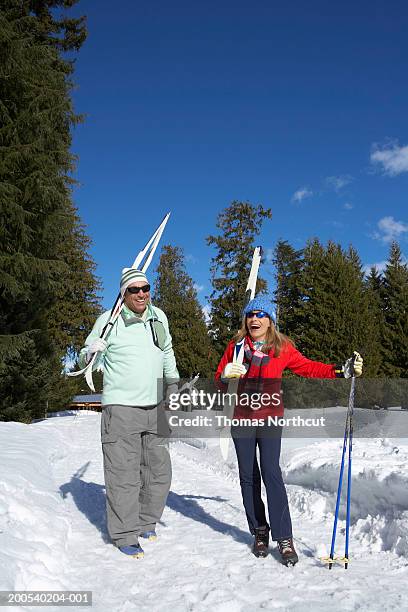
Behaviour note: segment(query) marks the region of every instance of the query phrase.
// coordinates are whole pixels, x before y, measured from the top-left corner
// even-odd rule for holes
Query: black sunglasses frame
[[[129,287],[128,286],[126,291],[131,294],[138,294],[141,290],[143,293],[147,293],[149,292],[151,288],[150,284],[146,284],[146,285],[139,287],[133,286]]]
[[[263,311],[255,312],[252,311],[246,314],[247,319],[248,318],[256,318],[260,319],[268,317],[269,319],[270,317],[270,316],[267,312]]]

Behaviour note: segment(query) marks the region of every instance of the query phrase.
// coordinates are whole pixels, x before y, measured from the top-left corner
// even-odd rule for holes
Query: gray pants
[[[139,534],[154,529],[163,512],[171,482],[171,465],[167,437],[163,437],[163,430],[167,425],[164,414],[160,412],[160,408],[146,409],[131,406],[115,405],[108,405],[103,407],[101,423],[101,437],[103,454],[107,507],[107,519],[109,535],[116,546],[131,545],[137,543]],[[158,435],[158,410],[161,423]]]

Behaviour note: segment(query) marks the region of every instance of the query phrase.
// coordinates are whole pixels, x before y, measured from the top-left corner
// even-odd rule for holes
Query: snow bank
[[[323,612],[329,606],[340,610],[380,612],[404,608],[407,592],[403,578],[408,569],[407,535],[408,531],[408,446],[398,441],[356,440],[354,448],[351,537],[350,541],[351,563],[348,572],[337,566],[329,573],[318,558],[327,554],[330,541],[341,451],[341,440],[283,439],[282,465],[292,513],[295,542],[301,560],[295,568],[281,567],[274,544],[267,559],[258,560],[250,552],[251,541],[242,504],[235,451],[231,443],[228,463],[222,460],[217,440],[172,442],[173,482],[164,513],[158,527],[158,541],[144,544],[146,554],[143,561],[136,561],[120,554],[110,542],[106,531],[105,502],[100,441],[100,413],[48,419],[30,426],[13,423],[0,423],[0,589],[39,590],[92,590],[94,612],[137,610],[141,612],[197,612],[267,610],[289,610],[293,612]],[[340,515],[337,553],[342,555],[345,512],[343,506]]]
[[[2,590],[21,590],[64,589],[69,587],[60,578],[68,561],[65,554],[65,543],[71,527],[65,512],[58,489],[52,475],[52,465],[65,455],[64,445],[57,431],[53,428],[51,437],[46,427],[39,424],[33,426],[16,423],[1,423],[0,432],[1,464],[0,493],[0,526],[1,538],[0,559],[1,575],[0,582]]]
[[[351,532],[353,540],[372,552],[379,551],[389,551],[408,557],[408,447],[399,444],[394,440],[368,440],[356,439],[353,446],[352,460],[351,511]],[[284,479],[287,484],[299,487],[292,492],[291,505],[294,512],[303,515],[307,514],[309,520],[320,521],[334,514],[342,449],[342,440],[325,440],[293,452],[283,467]],[[340,520],[339,529],[345,528],[346,506],[345,508],[347,475],[345,470],[343,482],[342,501],[339,516]]]

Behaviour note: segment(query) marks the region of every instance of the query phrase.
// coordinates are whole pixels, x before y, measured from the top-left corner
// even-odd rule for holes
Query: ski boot
[[[269,537],[269,530],[268,526],[255,529],[255,537],[253,546],[252,551],[255,556],[263,558],[268,555]]]
[[[293,540],[292,538],[287,538],[278,540],[278,547],[281,558],[282,563],[286,566],[294,566],[298,561],[298,556],[294,547]]]
[[[144,552],[142,548],[138,542],[137,544],[121,546],[119,549],[121,552],[129,556],[131,556],[135,558],[140,559],[144,557]]]

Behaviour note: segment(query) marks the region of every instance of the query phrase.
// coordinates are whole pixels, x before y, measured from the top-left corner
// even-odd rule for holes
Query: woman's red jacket
[[[300,376],[312,378],[336,378],[335,369],[336,366],[332,364],[326,364],[316,361],[311,360],[302,355],[291,343],[287,342],[282,348],[279,356],[275,357],[273,348],[269,354],[270,359],[268,363],[261,368],[261,376],[264,382],[261,392],[272,394],[280,393],[280,381],[283,371],[287,369]],[[283,405],[281,401],[278,406],[274,401],[273,405],[254,410],[240,405],[239,400],[235,409],[234,417],[241,418],[264,418],[275,415],[281,416],[283,413]],[[221,375],[227,363],[232,362],[235,344],[232,340],[228,345],[219,363],[215,376],[216,381],[220,381]],[[253,386],[250,384],[248,374],[241,379],[239,393],[241,394],[246,388],[245,381],[247,380],[253,393]],[[247,363],[244,357],[244,364]],[[226,384],[221,386],[226,388]],[[256,379],[251,379],[255,382]]]

